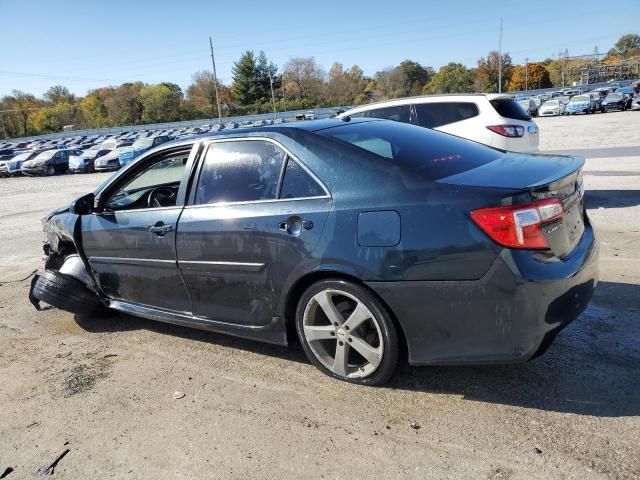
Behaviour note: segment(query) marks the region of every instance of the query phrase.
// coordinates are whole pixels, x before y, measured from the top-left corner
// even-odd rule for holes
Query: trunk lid
[[[585,228],[584,189],[582,170],[585,160],[580,156],[528,155],[511,153],[507,153],[497,160],[470,170],[438,180],[439,183],[467,186],[505,189],[528,192],[532,201],[556,198],[562,202],[564,211],[562,216],[544,223],[542,227],[542,232],[554,256],[562,258],[571,253],[582,237]]]

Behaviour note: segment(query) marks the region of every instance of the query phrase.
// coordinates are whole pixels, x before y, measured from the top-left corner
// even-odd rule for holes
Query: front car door
[[[111,299],[182,312],[191,312],[191,303],[177,266],[175,246],[176,228],[183,206],[184,190],[186,186],[185,173],[191,160],[189,147],[156,154],[146,159],[100,194],[98,204],[103,206],[102,211],[82,216],[82,244],[90,265],[103,292]]]
[[[192,300],[193,314],[200,317],[237,324],[258,326],[268,324],[276,314],[278,301],[285,281],[293,270],[310,255],[319,239],[333,202],[328,192],[312,174],[280,145],[270,139],[246,138],[210,142],[204,154],[195,187],[179,221],[177,241],[178,262]]]

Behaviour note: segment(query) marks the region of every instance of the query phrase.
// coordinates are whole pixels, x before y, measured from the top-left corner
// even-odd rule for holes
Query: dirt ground
[[[90,190],[107,177],[103,174],[0,180],[0,242],[4,259],[0,267],[0,474],[11,467],[7,479],[30,478],[68,449],[57,465],[53,476],[68,479],[107,478],[147,479],[216,478],[298,479],[303,478],[404,478],[543,479],[640,478],[640,111],[539,119],[542,149],[566,153],[578,150],[588,158],[585,174],[587,204],[601,244],[601,280],[591,306],[578,320],[564,330],[543,357],[522,365],[469,367],[404,367],[388,388],[359,387],[331,380],[309,365],[299,347],[281,348],[119,315],[106,319],[81,318],[53,309],[38,313],[27,302],[28,281],[19,281],[41,265],[41,216]],[[175,390],[185,391],[185,398],[174,400]]]

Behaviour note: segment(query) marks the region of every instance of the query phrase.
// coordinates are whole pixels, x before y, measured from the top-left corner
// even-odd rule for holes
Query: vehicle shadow
[[[584,195],[586,209],[611,208],[619,208],[630,207],[640,205],[640,190],[588,190]]]
[[[600,282],[590,306],[578,319],[563,330],[543,356],[524,364],[504,365],[406,368],[396,377],[392,388],[433,393],[457,394],[468,400],[584,415],[611,417],[640,415],[640,347],[637,341],[640,336],[640,307],[636,301],[640,296],[640,285],[608,282]]]
[[[398,391],[405,390],[435,394],[452,394],[461,396],[467,400],[583,415],[611,417],[640,415],[640,348],[637,341],[640,336],[640,306],[636,303],[640,295],[640,285],[608,282],[600,282],[590,305],[581,317],[563,330],[543,356],[530,362],[510,365],[414,367],[404,364],[387,388]],[[295,338],[288,348],[143,319],[122,314],[118,314],[106,319],[76,316],[76,321],[80,327],[90,332],[114,332],[143,329],[196,341],[210,343],[301,363],[309,363]]]

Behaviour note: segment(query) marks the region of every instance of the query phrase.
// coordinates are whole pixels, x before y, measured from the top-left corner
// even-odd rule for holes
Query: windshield
[[[589,96],[581,95],[580,96],[576,96],[572,98],[570,102],[573,103],[585,102],[589,102],[590,100]]]
[[[35,160],[47,160],[53,157],[56,152],[57,154],[57,150],[49,150],[51,151],[46,151],[39,154],[35,158]]]
[[[13,161],[23,161],[28,159],[29,157],[33,155],[33,152],[25,152],[27,153],[22,153],[18,155],[13,158]]]
[[[545,106],[551,106],[549,107],[559,106],[559,101],[557,100],[550,100],[545,103]]]
[[[432,180],[436,180],[460,173],[489,163],[501,155],[500,151],[450,135],[400,122],[380,120],[376,121],[351,123],[336,127],[318,131],[319,134],[337,139],[374,154],[418,174],[423,175]]]
[[[135,141],[132,146],[135,148],[144,148],[151,147],[153,143],[153,138],[148,137],[150,138],[142,138]]]
[[[624,97],[620,94],[613,93],[615,94],[611,94],[607,95],[606,100],[615,101],[620,99]]]

